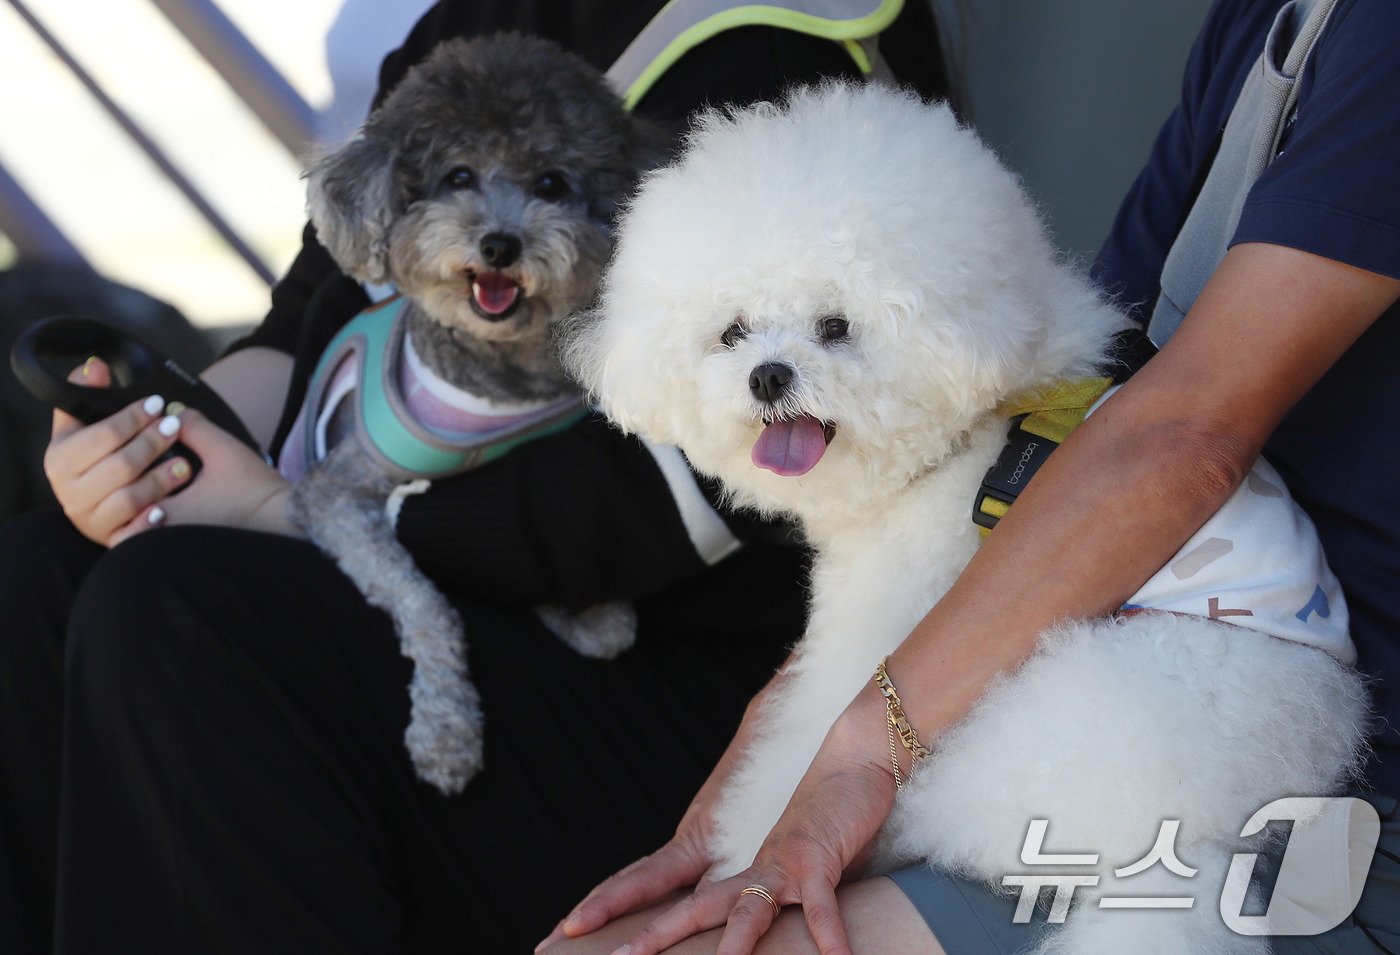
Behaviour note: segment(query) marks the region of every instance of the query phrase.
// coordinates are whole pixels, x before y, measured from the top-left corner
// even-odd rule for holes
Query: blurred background
[[[47,314],[78,311],[121,321],[192,369],[201,367],[266,310],[269,285],[292,261],[304,219],[303,160],[316,145],[342,142],[361,122],[374,90],[379,63],[431,3],[424,0],[0,0],[0,356],[6,356],[18,329]],[[1087,256],[1098,246],[1160,123],[1173,106],[1188,47],[1209,5],[1208,0],[907,0],[933,3],[958,58],[971,121],[1023,176],[1067,252]],[[5,361],[0,361],[0,520],[48,498],[37,464],[47,437],[47,412],[18,388]]]

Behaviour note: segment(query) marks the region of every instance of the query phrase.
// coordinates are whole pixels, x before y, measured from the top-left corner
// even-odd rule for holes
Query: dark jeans
[[[747,701],[779,660],[782,635],[766,643],[748,634],[657,634],[655,605],[639,602],[642,635],[635,648],[613,662],[584,661],[557,641],[526,611],[463,602],[471,669],[486,715],[485,769],[458,798],[445,798],[415,778],[403,745],[410,671],[385,616],[368,609],[350,583],[308,543],[270,535],[204,527],[164,529],[139,536],[108,553],[87,543],[57,514],[40,514],[0,530],[0,952],[48,951],[94,951],[383,952],[401,950],[528,951],[594,882],[663,842],[728,740]],[[744,566],[742,554],[716,570],[734,586],[774,569]]]

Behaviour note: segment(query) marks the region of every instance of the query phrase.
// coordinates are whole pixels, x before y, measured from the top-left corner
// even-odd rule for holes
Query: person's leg
[[[98,560],[77,598],[69,630],[55,942],[57,951],[391,951],[397,943],[400,916],[379,796],[399,757],[391,728],[408,674],[386,619],[365,607],[354,588],[309,544],[288,538],[213,528],[171,528],[133,537]]]
[[[1355,910],[1338,926],[1317,936],[1273,937],[1271,943],[1274,955],[1383,955],[1400,952],[1400,796],[1367,791],[1350,794],[1366,798],[1377,809],[1381,823],[1380,837],[1363,890]]]
[[[172,528],[134,538],[98,562],[78,599],[70,632],[57,942],[61,951],[110,949],[112,938],[141,949],[361,951],[432,950],[469,944],[483,951],[529,951],[565,910],[608,873],[662,843],[729,738],[750,695],[775,661],[734,647],[704,646],[672,627],[673,640],[654,639],[656,612],[641,605],[644,636],[633,650],[611,662],[584,660],[556,641],[529,611],[462,604],[473,679],[481,691],[486,722],[485,768],[459,797],[447,798],[415,779],[403,743],[410,671],[385,616],[368,609],[348,581],[309,544],[279,537],[205,528]],[[735,565],[741,579],[755,570]]]
[[[62,698],[63,639],[70,606],[81,580],[104,550],[81,536],[57,510],[26,515],[0,528],[0,951],[17,955],[50,951],[52,936]]]
[[[413,797],[394,800],[392,829],[403,837],[401,852],[417,864],[404,867],[405,949],[431,951],[467,946],[485,952],[527,952],[599,881],[665,842],[730,739],[749,700],[780,663],[801,608],[799,591],[788,602],[773,581],[796,578],[804,556],[752,547],[677,591],[638,601],[639,635],[635,647],[610,662],[582,658],[548,631],[532,612],[461,600],[472,678],[480,691],[485,719],[485,767],[458,798],[446,799],[422,784],[412,784]],[[761,614],[749,598],[733,601],[741,610],[729,610],[727,599],[758,585],[776,594]]]
[[[838,905],[851,947],[855,955],[944,955],[945,951],[955,955],[971,952],[1001,953],[998,948],[976,949],[945,948],[908,896],[888,878],[872,878],[841,887],[837,892]],[[557,943],[544,951],[550,955],[610,955],[684,895],[678,893],[655,905],[621,918],[590,935]],[[808,930],[800,907],[786,906],[757,946],[756,955],[817,955],[818,950]],[[691,937],[668,950],[673,955],[707,955],[716,951],[724,931],[720,928]],[[951,913],[960,918],[971,913]]]
[[[906,953],[910,955],[944,955],[945,947],[904,894],[887,879],[875,878],[851,884],[838,890],[838,904],[854,953]],[[816,955],[817,950],[798,907],[787,907],[756,949],[755,955]],[[686,955],[686,948],[679,947],[676,955]],[[947,948],[953,955],[957,955],[959,949]]]

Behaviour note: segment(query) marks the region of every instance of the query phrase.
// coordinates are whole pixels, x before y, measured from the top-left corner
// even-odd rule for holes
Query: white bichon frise
[[[1080,274],[1060,261],[1018,180],[946,109],[888,89],[835,84],[793,92],[784,104],[704,116],[678,162],[651,175],[629,207],[597,310],[573,328],[567,361],[610,417],[626,430],[681,447],[694,466],[721,479],[737,505],[797,516],[816,552],[810,622],[784,692],[762,714],[762,734],[727,787],[713,851],[724,876],[747,867],[839,713],[960,573],[979,543],[970,515],[985,474],[1006,445],[1016,397],[1101,373],[1110,340],[1127,322]],[[1276,797],[1333,793],[1355,766],[1365,724],[1365,689],[1353,670],[1343,601],[1310,525],[1264,465],[1224,510],[1266,511],[1281,523],[1252,558],[1212,521],[1132,602],[1148,611],[1066,623],[1043,636],[1032,660],[992,687],[965,720],[943,735],[902,792],[884,834],[880,872],[917,858],[1000,888],[1006,875],[1048,873],[1020,861],[1031,819],[1049,819],[1045,851],[1098,852],[1099,864],[1064,871],[1102,876],[1042,945],[1078,953],[1249,951],[1268,944],[1227,931],[1218,912],[1220,889],[1244,821]],[[1113,872],[1148,856],[1164,820],[1180,820],[1175,857],[1200,872],[1188,882],[1161,865],[1113,885]],[[1095,898],[1111,895],[1201,897],[1191,911],[1128,912],[1096,907]],[[1239,600],[1257,601],[1256,615],[1212,621],[1206,607],[1240,608]],[[1237,571],[1268,579],[1235,581],[1197,572],[1229,565],[1232,548]]]

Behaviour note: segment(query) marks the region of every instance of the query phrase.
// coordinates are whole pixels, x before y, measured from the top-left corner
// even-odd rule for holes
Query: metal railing
[[[297,92],[212,0],[150,0],[185,38],[264,125],[296,159],[303,159],[313,141],[317,113]]]
[[[62,263],[87,264],[83,256],[0,163],[0,232],[10,239],[22,259]]]
[[[295,158],[303,158],[313,141],[316,113],[212,0],[150,0],[270,132]],[[277,279],[271,269],[155,142],[113,98],[106,93],[86,69],[28,7],[23,0],[7,0],[21,18],[114,121],[229,246],[269,286]],[[0,165],[0,230],[13,242],[22,260],[82,262],[84,257],[18,183]]]

